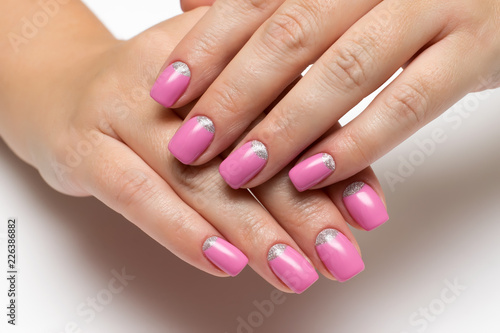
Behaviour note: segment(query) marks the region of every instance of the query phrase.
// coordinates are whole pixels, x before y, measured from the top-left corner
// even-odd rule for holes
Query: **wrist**
[[[3,78],[0,82],[0,135],[20,158],[30,164],[34,164],[32,143],[37,141],[42,132],[57,118],[52,113],[70,108],[75,105],[85,85],[100,70],[96,67],[100,55],[119,43],[85,6],[78,1],[72,1],[60,6],[58,14],[52,17],[48,25],[39,28],[35,36],[23,35],[23,24],[29,24],[29,18],[41,10],[38,4],[31,1],[16,0],[18,5],[12,5],[10,1],[0,7],[14,7],[12,17],[0,23],[0,29],[6,36],[13,37],[15,33],[27,41],[21,44],[11,44],[12,38],[4,39],[0,56],[0,70]]]

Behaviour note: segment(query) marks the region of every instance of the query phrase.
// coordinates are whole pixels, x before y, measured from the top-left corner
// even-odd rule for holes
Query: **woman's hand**
[[[211,140],[190,136],[189,150],[175,138],[187,134],[183,127],[170,143],[169,149],[183,163],[200,165],[210,160],[234,142],[255,118],[310,64],[315,63],[305,76],[272,110],[267,117],[243,138],[234,153],[220,165],[221,174],[233,188],[256,186],[265,182],[310,146],[299,165],[289,175],[299,190],[321,187],[347,178],[365,168],[445,110],[468,92],[498,87],[500,82],[500,2],[493,0],[402,1],[398,0],[269,0],[217,0],[209,11],[175,49],[165,64],[182,61],[191,72],[191,80],[177,80],[169,68],[159,76],[152,90],[152,96],[163,105],[178,107],[204,94],[186,119],[201,115],[208,117],[214,123],[215,133]],[[362,114],[343,128],[327,133],[342,116],[364,98],[379,87],[403,65],[405,71],[385,88]],[[268,150],[266,163],[251,163],[252,154],[248,153],[248,142],[258,140]],[[335,171],[311,173],[321,161],[322,154],[329,154],[335,162]]]
[[[368,168],[348,181],[329,187],[327,191],[313,191],[303,194],[293,191],[284,171],[262,186],[255,188],[255,194],[266,210],[246,191],[231,191],[217,173],[219,158],[201,167],[182,166],[168,151],[166,144],[181,123],[181,118],[170,110],[166,110],[147,97],[148,90],[164,58],[207,10],[202,8],[164,22],[128,41],[116,41],[80,2],[71,2],[41,35],[18,52],[5,46],[2,65],[6,80],[1,82],[0,132],[2,137],[19,156],[38,169],[45,180],[58,191],[75,196],[93,195],[124,216],[179,257],[197,268],[217,276],[237,275],[248,262],[259,275],[281,290],[301,293],[319,278],[313,265],[327,277],[343,281],[353,277],[364,269],[357,245],[345,221],[369,230],[386,221],[387,217],[380,187],[372,171]],[[9,0],[9,4],[22,14],[33,4],[29,1]],[[196,118],[195,128],[210,134],[210,124]],[[182,118],[190,110],[189,106],[178,111]],[[8,24],[0,25],[0,31],[13,29]]]

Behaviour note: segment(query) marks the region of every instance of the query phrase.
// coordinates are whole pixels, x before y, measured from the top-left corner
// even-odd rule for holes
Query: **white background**
[[[374,165],[386,193],[391,221],[374,232],[355,232],[363,251],[366,270],[352,281],[340,284],[322,278],[303,295],[290,295],[267,317],[257,315],[254,303],[269,299],[273,288],[248,268],[237,278],[219,279],[200,272],[179,260],[124,219],[93,198],[71,198],[57,193],[44,184],[37,172],[19,160],[0,141],[0,236],[2,276],[0,286],[1,332],[63,332],[68,323],[75,321],[82,332],[131,333],[179,332],[184,333],[237,332],[238,317],[262,322],[253,332],[325,333],[329,332],[356,333],[362,332],[413,333],[424,326],[412,326],[409,317],[420,308],[431,307],[439,313],[427,326],[425,332],[500,332],[499,311],[500,235],[500,156],[499,152],[500,92],[470,96],[446,113],[448,118],[439,118]],[[87,0],[85,1],[118,37],[127,38],[156,23],[181,12],[176,0],[118,1]],[[6,257],[5,223],[11,215],[19,219],[19,293],[18,326],[13,328],[5,324],[6,281],[4,277]],[[136,278],[88,323],[75,310],[80,304],[102,292],[112,277],[111,271],[123,268]],[[392,189],[386,178],[389,172],[397,173],[402,160],[411,159],[419,165]],[[422,157],[415,142],[428,140],[435,129],[445,132],[446,140],[436,145],[434,152]],[[442,294],[447,295],[445,279],[467,287],[454,301],[440,309]]]

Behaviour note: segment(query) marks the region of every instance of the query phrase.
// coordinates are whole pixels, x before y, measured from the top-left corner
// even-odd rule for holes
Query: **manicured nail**
[[[353,244],[349,241],[347,237],[338,231],[333,229],[326,229],[319,233],[316,239],[316,249],[320,258],[326,267],[330,272],[340,283],[350,279],[364,270],[365,266],[358,252]]]
[[[308,158],[295,166],[289,171],[289,176],[296,189],[301,192],[306,190],[321,182],[322,181],[332,174],[335,169],[335,163],[331,155],[324,153],[320,153]]]
[[[212,141],[215,131],[213,122],[208,118],[204,116],[196,116],[187,121],[176,133],[169,142],[168,148],[173,155],[180,161],[185,164],[189,164],[193,162],[205,151]]]
[[[224,180],[234,189],[237,189],[246,183],[262,170],[266,163],[268,158],[268,153],[264,144],[259,141],[254,140],[245,144],[231,154],[220,164],[219,171]]]
[[[389,217],[383,202],[374,190],[368,185],[362,182],[355,182],[348,186],[343,193],[343,201],[352,218],[362,227],[366,230],[372,230],[388,221]]]
[[[188,66],[182,62],[175,62],[168,66],[160,75],[157,79],[151,90],[150,95],[152,98],[162,105],[168,108],[172,106],[181,96],[186,90],[190,81],[191,73]]]
[[[204,243],[202,249],[206,257],[219,268],[228,274],[234,277],[240,273],[248,263],[248,259],[238,248],[221,238],[214,236],[207,239]]]
[[[298,294],[302,293],[314,283],[318,278],[318,274],[312,265],[300,254],[292,248],[284,244],[276,244],[268,251],[268,258],[269,264],[272,270],[281,281],[287,285],[291,290]]]

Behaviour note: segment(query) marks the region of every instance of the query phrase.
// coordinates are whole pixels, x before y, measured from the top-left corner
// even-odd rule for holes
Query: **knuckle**
[[[240,226],[238,229],[239,237],[242,241],[243,244],[251,244],[258,247],[263,245],[259,242],[263,239],[266,239],[270,233],[270,231],[266,224],[266,221],[263,221],[262,217],[250,212],[246,212],[239,215],[237,220],[240,221]]]
[[[199,63],[204,63],[205,59],[210,59],[215,58],[220,56],[219,52],[219,46],[220,40],[217,35],[218,30],[207,29],[203,33],[203,38],[197,38],[195,42],[191,43],[191,47],[190,51],[191,57],[189,58],[195,60]]]
[[[313,196],[303,197],[301,196],[292,202],[294,214],[290,215],[292,220],[288,222],[292,226],[299,232],[303,232],[304,229],[309,230],[311,225],[311,221],[323,221],[329,218],[328,213],[331,212],[331,201],[325,201],[323,197],[317,196]],[[286,219],[290,219],[290,217],[286,217]]]
[[[369,166],[375,158],[371,155],[376,153],[375,150],[369,148],[364,146],[363,142],[365,142],[364,138],[360,135],[361,131],[351,130],[349,126],[344,128],[344,132],[342,136],[342,140],[340,141],[342,146],[340,150],[345,150],[348,156],[354,156],[354,160],[355,160],[361,165],[365,166]]]
[[[250,9],[251,10],[265,11],[266,10],[275,2],[277,1],[273,0],[242,0],[244,1],[240,1],[243,3],[246,10]]]
[[[165,216],[165,220],[169,223],[159,223],[158,225],[160,234],[159,235],[161,239],[169,240],[170,239],[191,239],[199,230],[199,217],[193,210],[187,209],[181,209],[174,205],[165,205],[162,208],[162,215]]]
[[[280,141],[289,145],[289,144],[297,141],[297,129],[296,124],[304,123],[298,119],[301,119],[294,114],[301,111],[289,109],[285,114],[279,115],[273,118],[271,125],[265,125],[264,127],[269,129],[272,134],[270,138],[266,138],[269,143],[270,140],[275,141],[277,138]]]
[[[222,179],[216,171],[216,162],[209,162],[208,164],[201,166],[193,166],[185,165],[176,161],[172,157],[172,161],[170,169],[175,180],[174,182],[175,187],[182,188],[184,192],[192,194],[190,198],[185,199],[193,202],[190,203],[197,205],[197,208],[202,209],[206,204],[203,196],[211,197],[206,194],[214,192],[214,189],[222,185]]]
[[[297,4],[290,6],[274,15],[269,21],[266,28],[264,36],[265,37],[264,42],[268,48],[279,50],[282,53],[288,54],[288,52],[293,51],[303,50],[308,48],[314,39],[314,33],[312,33],[314,19],[311,18],[312,14],[303,6]]]
[[[158,191],[152,180],[142,171],[134,169],[131,169],[124,172],[117,178],[119,181],[118,188],[115,197],[116,200],[119,204],[124,205],[139,204],[150,201],[158,192]]]
[[[401,124],[410,129],[412,129],[419,125],[424,123],[426,116],[426,111],[429,105],[428,101],[429,99],[423,85],[417,81],[400,84],[393,89],[386,100],[386,108],[389,110],[388,115]]]
[[[344,92],[349,92],[353,90],[363,89],[367,81],[368,75],[373,65],[373,60],[370,55],[370,50],[372,43],[363,37],[343,43],[340,47],[333,51],[330,57],[331,61],[325,63],[326,70],[323,78],[329,86],[334,87]]]
[[[212,100],[215,104],[211,109],[218,109],[218,111],[227,112],[231,115],[240,115],[241,107],[242,104],[241,101],[245,95],[245,92],[240,89],[237,84],[230,85],[223,82],[219,84],[214,85],[210,92]]]

